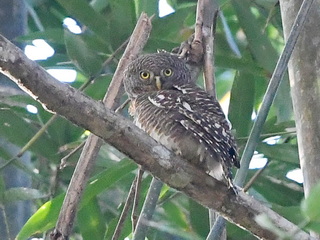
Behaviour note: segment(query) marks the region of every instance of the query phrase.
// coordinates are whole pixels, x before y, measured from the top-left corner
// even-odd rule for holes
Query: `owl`
[[[184,61],[176,56],[169,53],[156,53],[152,54],[142,55],[130,63],[125,72],[124,86],[128,96],[131,100],[129,112],[134,118],[134,123],[157,141],[175,153],[212,176],[218,180],[225,182],[228,186],[233,188],[231,169],[233,166],[240,167],[237,157],[236,145],[230,130],[230,126],[217,100],[199,87],[192,80],[191,75]]]

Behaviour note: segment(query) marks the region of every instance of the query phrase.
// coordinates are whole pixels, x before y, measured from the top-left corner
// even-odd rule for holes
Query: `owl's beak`
[[[162,85],[161,81],[160,76],[155,76],[155,80],[156,86],[158,90],[161,90]]]

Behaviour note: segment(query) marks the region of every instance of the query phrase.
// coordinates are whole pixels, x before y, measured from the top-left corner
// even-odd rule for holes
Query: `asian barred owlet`
[[[156,53],[141,56],[129,64],[126,70],[125,75],[124,83],[126,91],[131,100],[130,113],[134,118],[135,124],[146,132],[157,141],[211,175],[217,179],[226,183],[229,187],[233,187],[232,180],[231,169],[233,165],[239,167],[234,139],[231,133],[229,124],[217,100],[195,84],[191,79],[191,75],[184,62],[177,57],[168,53]]]

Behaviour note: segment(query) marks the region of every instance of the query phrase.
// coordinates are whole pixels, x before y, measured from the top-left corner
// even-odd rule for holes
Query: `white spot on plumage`
[[[166,97],[165,96],[161,94],[157,96],[158,98],[158,99],[162,100]]]
[[[174,87],[181,91],[184,95],[185,94],[187,93],[186,89],[183,88],[177,85],[174,85]]]
[[[218,128],[222,127],[221,126],[220,124],[216,123],[215,122],[215,127]]]
[[[186,102],[182,102],[183,107],[187,109],[188,111],[193,112],[193,110],[192,110],[190,105],[188,105],[190,104]]]
[[[222,130],[222,134],[225,138],[226,137],[228,136],[224,128]]]
[[[152,98],[149,96],[148,99],[152,104],[160,108],[164,108],[164,105],[163,107],[161,103],[160,105],[160,103],[156,101]]]

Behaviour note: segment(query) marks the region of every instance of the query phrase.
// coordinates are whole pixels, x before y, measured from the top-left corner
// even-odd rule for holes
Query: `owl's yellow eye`
[[[163,72],[163,74],[167,77],[171,76],[173,72],[169,67],[167,70],[166,68]]]
[[[146,71],[141,71],[140,74],[141,79],[146,80],[150,78],[150,73]]]

